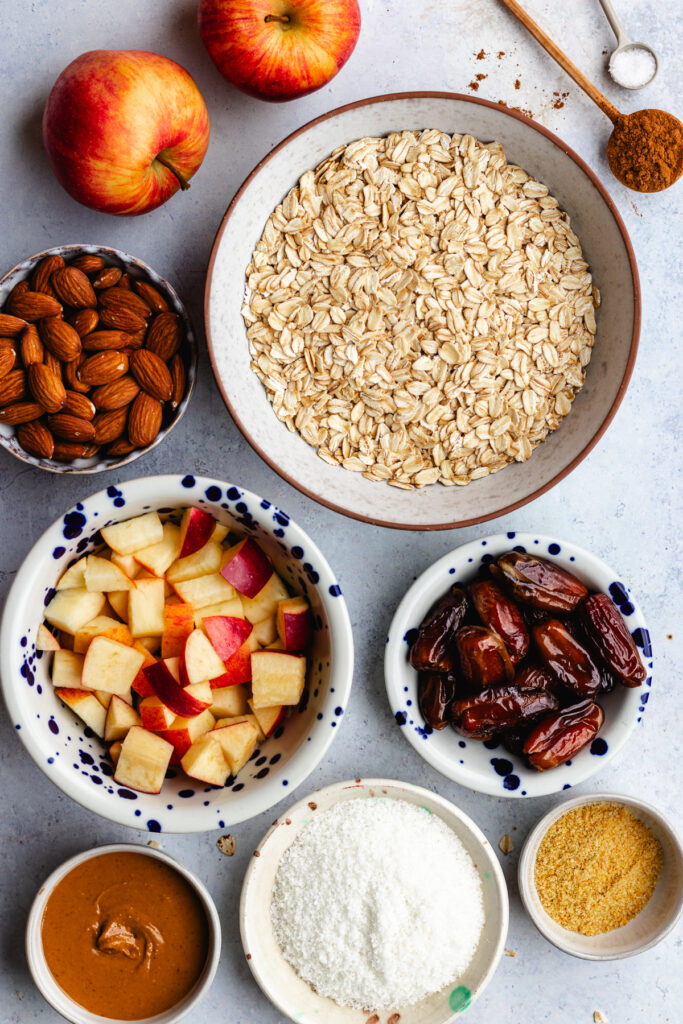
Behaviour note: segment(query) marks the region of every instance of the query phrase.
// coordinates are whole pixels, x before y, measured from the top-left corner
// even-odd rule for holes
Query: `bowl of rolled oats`
[[[407,529],[445,529],[486,521],[525,504],[557,483],[585,457],[606,430],[626,390],[636,356],[640,319],[640,291],[633,249],[616,208],[592,170],[557,137],[522,114],[476,98],[444,93],[405,93],[353,103],[314,120],[284,140],[251,173],[229,206],[215,240],[206,285],[205,313],[209,351],[218,386],[235,421],[254,449],[287,481],[326,506],[367,522]]]

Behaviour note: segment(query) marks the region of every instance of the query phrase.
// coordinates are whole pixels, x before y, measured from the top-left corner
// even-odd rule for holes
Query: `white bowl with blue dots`
[[[511,531],[466,543],[438,560],[414,582],[399,605],[391,624],[385,650],[385,680],[388,698],[398,728],[413,747],[430,764],[448,778],[471,789],[492,795],[516,798],[546,795],[569,789],[596,774],[601,767],[617,755],[643,717],[650,695],[652,680],[652,650],[648,628],[640,608],[621,576],[595,555],[569,542],[536,534]],[[620,611],[634,639],[648,674],[645,683],[635,689],[618,685],[611,693],[600,693],[597,700],[605,711],[605,721],[596,739],[565,764],[541,773],[527,766],[523,758],[507,751],[496,739],[483,742],[460,736],[451,727],[433,732],[420,715],[417,697],[417,673],[408,662],[409,644],[428,610],[454,583],[467,584],[473,581],[482,565],[515,548],[547,558],[576,575],[590,590],[607,593]]]
[[[192,475],[169,475],[130,480],[94,494],[67,511],[39,539],[24,560],[8,596],[2,620],[0,666],[3,695],[15,731],[35,762],[61,790],[85,807],[110,820],[150,832],[198,832],[232,825],[267,810],[301,784],[321,760],[338,732],[349,700],[353,670],[353,642],[350,620],[339,583],[318,547],[288,515],[270,502],[238,486]],[[57,581],[71,562],[96,547],[101,527],[156,509],[163,519],[188,506],[200,506],[240,534],[253,536],[262,546],[292,593],[304,595],[310,603],[315,627],[306,694],[295,713],[260,746],[237,778],[229,778],[224,788],[211,787],[186,777],[179,768],[170,768],[160,795],[138,793],[116,784],[103,742],[55,696],[49,675],[49,657],[35,649],[36,632]]]

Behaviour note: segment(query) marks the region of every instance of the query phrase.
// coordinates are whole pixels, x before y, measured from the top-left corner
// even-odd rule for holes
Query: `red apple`
[[[160,701],[177,716],[185,718],[190,718],[199,714],[208,708],[210,702],[206,703],[198,699],[189,692],[181,687],[172,674],[168,667],[162,660],[145,668],[144,675]]]
[[[352,53],[359,35],[361,18],[357,0],[199,0],[199,31],[209,55],[222,75],[232,84],[248,94],[271,101],[291,100],[320,88],[336,75]]]
[[[225,661],[225,671],[221,676],[210,681],[212,688],[222,688],[239,684],[250,681],[252,676],[251,663],[251,647],[248,639]]]
[[[138,215],[157,208],[188,183],[203,161],[209,142],[209,120],[205,102],[189,73],[176,62],[154,53],[132,50],[96,50],[80,55],[60,74],[49,95],[43,119],[43,137],[50,163],[60,183],[75,200],[94,209],[116,215]]]
[[[273,575],[274,571],[270,561],[260,547],[250,536],[228,549],[224,557],[224,565],[221,571],[221,576],[241,594],[251,599],[259,593]]]
[[[219,657],[225,662],[242,646],[252,632],[253,628],[246,620],[231,616],[206,616],[202,621],[207,634],[211,643]]]
[[[279,602],[276,621],[278,634],[282,641],[286,651],[304,651],[310,646],[311,638],[311,617],[308,603],[303,597],[294,597]]]
[[[203,547],[211,537],[216,526],[216,521],[211,514],[200,508],[192,507],[185,510],[181,524],[181,537],[179,558],[190,556]]]

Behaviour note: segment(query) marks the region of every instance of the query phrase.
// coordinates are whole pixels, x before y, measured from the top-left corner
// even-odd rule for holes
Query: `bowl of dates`
[[[641,610],[621,576],[593,554],[568,542],[533,534],[512,532],[472,541],[445,555],[416,580],[398,607],[390,627],[385,656],[385,681],[391,708],[400,729],[421,756],[445,776],[472,789],[494,795],[514,797],[548,795],[585,781],[617,754],[644,713],[651,686],[652,654],[649,635]]]

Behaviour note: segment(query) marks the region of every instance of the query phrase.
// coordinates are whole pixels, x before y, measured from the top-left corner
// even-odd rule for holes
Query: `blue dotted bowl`
[[[195,832],[226,827],[265,811],[303,782],[320,761],[336,735],[350,696],[353,670],[353,643],[350,621],[340,586],[324,557],[305,532],[280,509],[249,491],[223,482],[198,477],[169,475],[132,480],[99,492],[69,510],[42,535],[24,560],[7,598],[0,636],[0,668],[3,694],[12,723],[31,756],[52,781],[77,802],[112,821],[153,832]],[[192,504],[206,508],[222,523],[242,534],[257,538],[292,592],[307,596],[316,626],[309,670],[308,699],[254,754],[237,779],[229,779],[223,788],[203,786],[172,767],[160,795],[141,794],[117,785],[102,742],[55,696],[49,675],[49,656],[35,650],[36,632],[56,581],[72,561],[96,547],[100,528],[155,509],[164,517]]]
[[[534,534],[509,532],[470,542],[441,558],[417,579],[400,603],[390,626],[385,655],[385,682],[390,705],[402,733],[422,757],[445,776],[471,789],[496,796],[521,797],[546,795],[567,789],[588,779],[620,751],[643,714],[650,695],[652,662],[652,652],[649,633],[641,611],[628,588],[614,571],[596,556],[573,544]],[[408,661],[409,643],[429,608],[454,583],[466,584],[474,580],[481,565],[514,548],[542,555],[573,573],[591,589],[609,594],[628,625],[648,672],[646,683],[637,688],[616,687],[612,693],[600,694],[599,701],[605,712],[605,723],[593,743],[564,765],[542,773],[527,767],[523,758],[511,754],[495,740],[482,742],[463,738],[451,729],[432,731],[421,716],[417,701],[417,674]]]

